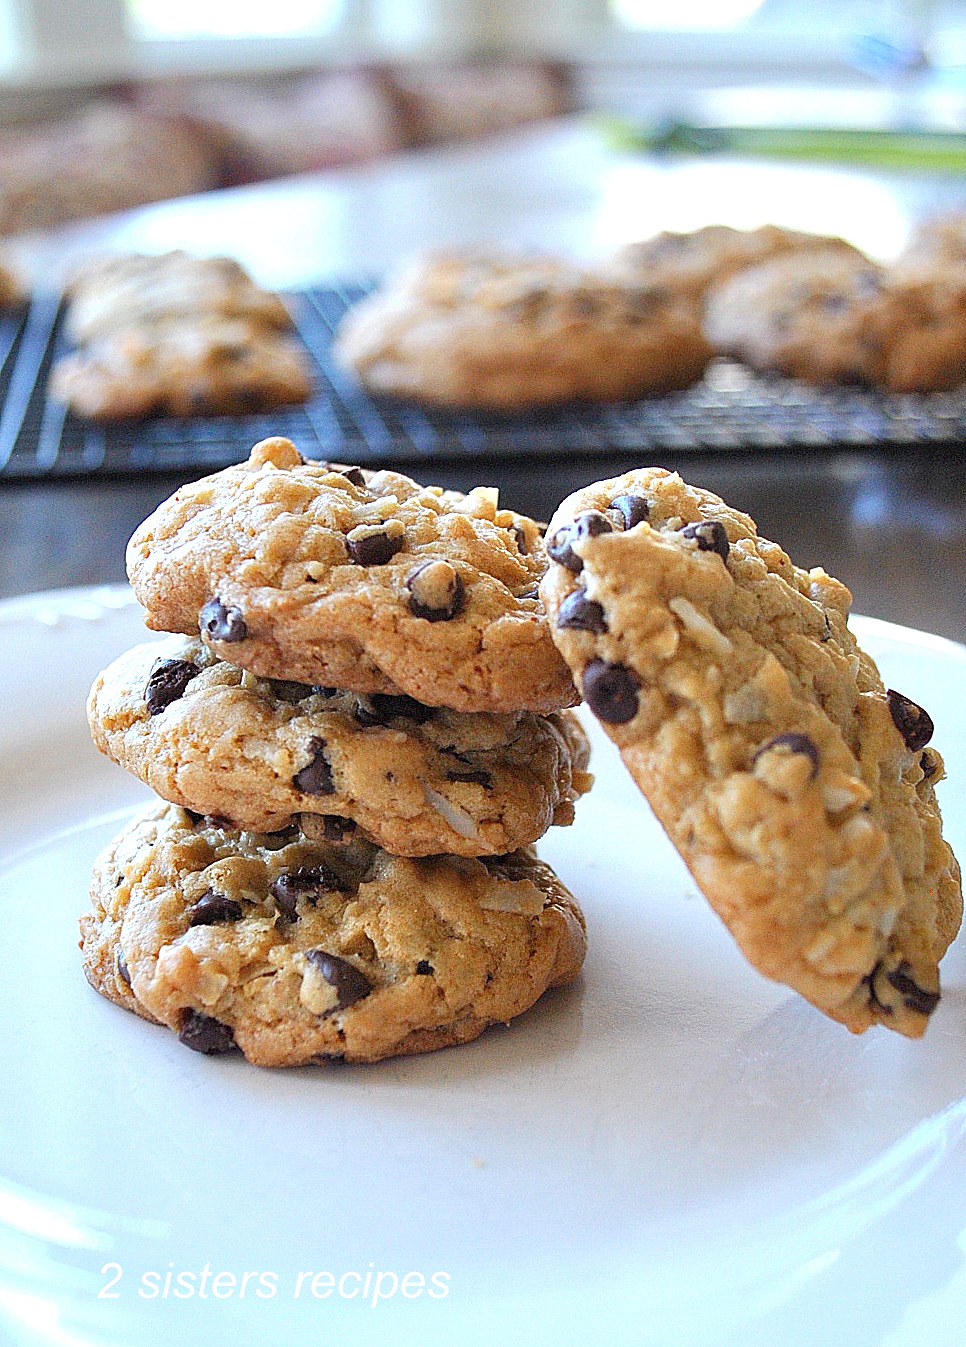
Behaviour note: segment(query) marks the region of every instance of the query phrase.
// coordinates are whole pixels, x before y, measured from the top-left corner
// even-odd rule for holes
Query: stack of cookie
[[[178,634],[128,652],[96,679],[88,708],[99,748],[151,786],[162,799],[126,829],[96,863],[92,909],[81,921],[86,976],[109,999],[175,1030],[185,1045],[210,1054],[237,1046],[257,1065],[288,1065],[333,1058],[366,1061],[463,1042],[527,1009],[547,987],[575,978],[585,953],[584,922],[576,902],[530,845],[553,823],[570,823],[576,798],[589,787],[587,740],[569,707],[577,698],[569,670],[554,646],[536,589],[548,565],[536,523],[497,506],[496,492],[447,493],[391,472],[371,473],[303,461],[289,440],[271,439],[256,446],[249,460],[181,489],[139,528],[129,545],[129,573],[150,627]]]
[[[253,413],[289,403],[305,402],[313,385],[306,353],[289,333],[292,319],[278,295],[258,287],[235,259],[224,257],[197,258],[179,250],[159,255],[125,255],[100,259],[83,268],[68,287],[69,306],[64,329],[78,349],[59,360],[52,371],[51,392],[82,418],[105,421],[159,414],[175,416]]]

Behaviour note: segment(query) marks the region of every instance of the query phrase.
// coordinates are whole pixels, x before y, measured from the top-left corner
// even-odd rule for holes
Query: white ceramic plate
[[[966,999],[961,948],[944,962],[944,998],[923,1041],[913,1044],[881,1029],[856,1038],[747,966],[683,870],[607,742],[595,734],[596,786],[571,829],[553,829],[540,847],[586,907],[591,943],[583,980],[470,1046],[374,1066],[261,1072],[235,1057],[207,1059],[92,993],[82,975],[75,938],[93,857],[147,792],[90,746],[82,704],[95,671],[143,636],[139,611],[123,588],[37,595],[0,604],[0,1335],[27,1344],[266,1344],[424,1345],[699,1344],[960,1347],[966,1303],[962,1234],[966,1225]],[[966,853],[966,649],[868,619],[854,624],[888,681],[931,710],[950,774],[941,791],[949,837]]]

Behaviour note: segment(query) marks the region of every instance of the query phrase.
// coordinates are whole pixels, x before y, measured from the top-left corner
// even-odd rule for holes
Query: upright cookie
[[[83,419],[109,421],[153,415],[182,416],[253,413],[306,400],[313,385],[306,352],[292,337],[244,318],[227,318],[215,315],[166,323],[131,325],[98,338],[60,359],[53,368],[50,384],[52,395],[70,406]]]
[[[477,255],[447,255],[422,258],[348,313],[337,335],[334,354],[370,391],[450,407],[510,412],[566,401],[610,401],[635,398],[687,387],[700,378],[711,354],[694,315],[670,297],[549,258],[504,259]]]
[[[405,693],[421,702],[466,711],[554,711],[577,699],[569,671],[553,644],[536,588],[548,564],[537,524],[498,506],[495,491],[479,487],[464,497],[421,486],[398,473],[331,470],[326,464],[304,462],[291,442],[277,437],[256,445],[249,460],[182,488],[141,525],[128,544],[128,571],[151,628],[197,634],[221,657],[265,677],[372,693]]]
[[[775,371],[816,384],[882,385],[886,377],[888,334],[884,326],[883,269],[858,254],[815,251],[780,258],[743,270],[709,293],[705,314],[705,333],[720,354],[734,356],[760,372]]]
[[[753,964],[772,978],[785,982],[856,1033],[878,1022],[914,1038],[922,1033],[939,998],[938,962],[958,929],[963,907],[958,866],[942,835],[933,787],[943,774],[941,758],[927,744],[933,728],[928,715],[899,691],[884,689],[872,660],[859,649],[846,623],[852,596],[821,569],[796,568],[779,546],[758,536],[751,519],[662,469],[652,467],[591,486],[566,499],[552,520],[546,540],[553,565],[542,587],[554,633],[585,695],[697,882]]]
[[[551,824],[572,822],[576,797],[589,787],[589,746],[577,718],[569,711],[545,717],[526,712],[470,714],[426,706],[405,696],[366,695],[263,679],[216,658],[197,638],[175,637],[134,648],[97,676],[87,708],[96,746],[168,801],[248,830],[274,831],[292,824],[300,813],[305,830],[342,832],[355,826],[391,853],[410,856],[502,854],[536,841]]]
[[[747,268],[778,257],[800,256],[814,250],[843,255],[861,256],[852,245],[839,238],[811,234],[770,224],[750,229],[740,229],[720,224],[711,224],[689,232],[663,231],[649,239],[623,246],[608,264],[616,273],[638,285],[661,289],[700,310],[709,291]]]
[[[529,1008],[547,988],[576,978],[585,950],[584,922],[578,906],[550,869],[527,850],[485,861],[440,856],[417,860],[394,857],[358,837],[346,842],[311,842],[295,828],[275,834],[233,833],[192,817],[176,806],[159,806],[140,816],[114,840],[95,866],[91,910],[80,920],[85,973],[94,988],[117,1004],[173,1029],[185,1046],[206,1054],[238,1048],[256,1065],[279,1066],[338,1060],[370,1062],[394,1055],[422,1052],[474,1039],[490,1024],[507,1021]]]

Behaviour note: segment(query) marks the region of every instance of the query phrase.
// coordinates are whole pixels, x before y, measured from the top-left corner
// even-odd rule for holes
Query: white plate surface
[[[94,673],[143,636],[140,611],[121,587],[30,596],[0,605],[0,1343],[143,1346],[318,1343],[389,1347],[523,1345],[827,1347],[961,1347],[966,1316],[966,970],[961,946],[944,961],[944,997],[924,1040],[914,1043],[877,1028],[858,1039],[746,965],[672,851],[606,740],[594,733],[597,784],[571,829],[552,829],[540,847],[586,908],[591,947],[580,983],[549,995],[520,1020],[459,1049],[367,1067],[259,1071],[238,1058],[207,1059],[92,993],[82,975],[75,935],[94,856],[148,792],[91,747],[82,706]],[[931,711],[950,777],[940,789],[948,837],[966,855],[966,649],[922,634],[859,618],[853,624],[887,680]]]

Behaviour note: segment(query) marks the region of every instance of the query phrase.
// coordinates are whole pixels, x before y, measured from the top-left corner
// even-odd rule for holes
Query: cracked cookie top
[[[420,485],[395,471],[366,472],[304,461],[290,441],[278,437],[256,444],[248,461],[181,488],[137,529],[128,547],[128,572],[150,628],[196,634],[218,655],[261,676],[368,693],[406,694],[426,704],[468,711],[553,711],[574,703],[576,695],[568,669],[553,643],[536,587],[548,566],[539,527],[534,521],[498,506],[495,489],[477,488],[465,495]]]

